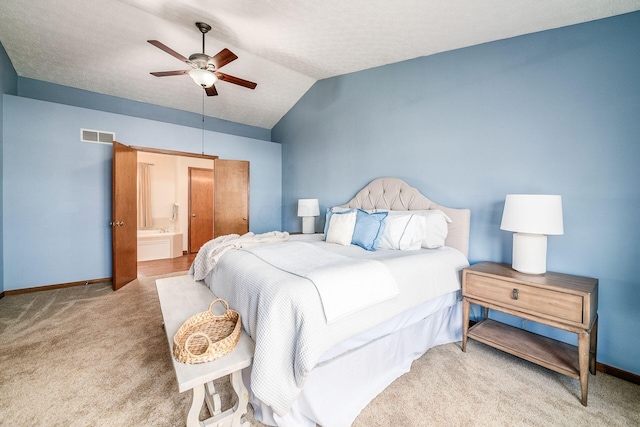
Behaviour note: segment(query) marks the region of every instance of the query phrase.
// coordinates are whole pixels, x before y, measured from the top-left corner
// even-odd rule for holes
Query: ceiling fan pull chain
[[[204,155],[204,142],[205,134],[204,136],[205,130],[205,120],[204,113],[205,97],[205,93],[203,90],[202,95],[202,155]]]

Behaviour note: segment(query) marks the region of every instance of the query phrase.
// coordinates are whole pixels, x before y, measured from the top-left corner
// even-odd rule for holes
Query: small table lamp
[[[500,228],[504,230],[516,232],[513,237],[513,253],[512,266],[514,270],[529,274],[542,274],[546,272],[547,235],[563,235],[563,227],[562,203],[560,195],[542,195],[512,194],[506,196],[502,220]]]
[[[302,218],[302,234],[308,234],[315,232],[315,217],[320,215],[318,199],[298,199],[298,211],[297,215]]]

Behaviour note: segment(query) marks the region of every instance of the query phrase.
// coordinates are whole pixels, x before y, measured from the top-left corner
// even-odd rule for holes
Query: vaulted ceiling
[[[203,90],[186,75],[157,78],[149,72],[190,69],[188,65],[150,44],[146,40],[157,40],[186,57],[202,51],[202,36],[195,24],[199,20],[213,27],[206,37],[206,54],[213,56],[225,47],[239,57],[220,71],[257,83],[255,91],[223,81],[215,84],[219,96],[204,97],[204,113],[209,116],[268,129],[272,128],[317,80],[468,46],[640,10],[640,0],[400,0],[396,1],[368,0],[225,0],[63,0],[1,0],[0,5],[0,40],[19,76],[201,114],[203,106]]]

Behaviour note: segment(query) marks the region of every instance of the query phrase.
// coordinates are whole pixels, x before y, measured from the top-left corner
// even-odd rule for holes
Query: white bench
[[[190,317],[199,312],[207,311],[215,296],[203,282],[195,282],[192,276],[186,275],[156,280],[156,286],[164,321],[164,325],[174,369],[179,387],[179,392],[193,390],[192,403],[187,416],[186,427],[204,427],[208,426],[225,427],[249,427],[249,422],[241,423],[241,417],[247,413],[248,392],[242,380],[241,370],[251,365],[255,346],[253,341],[243,330],[237,345],[231,352],[220,358],[211,362],[198,364],[186,364],[176,361],[173,355],[173,337],[183,323]],[[237,404],[222,413],[220,398],[215,390],[213,381],[229,374],[231,385],[238,397]],[[199,421],[199,414],[205,401],[212,417],[204,421]],[[213,309],[218,315],[223,313],[223,304],[216,304]]]

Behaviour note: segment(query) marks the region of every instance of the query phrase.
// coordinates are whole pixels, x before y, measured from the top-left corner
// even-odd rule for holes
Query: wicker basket
[[[239,340],[242,327],[239,312],[229,309],[228,303],[223,299],[218,298],[211,302],[208,311],[195,314],[185,321],[174,336],[173,355],[180,362],[190,364],[209,362],[217,359],[228,353],[235,347]],[[211,310],[216,302],[223,302],[226,307],[226,312],[222,315],[215,315]]]

